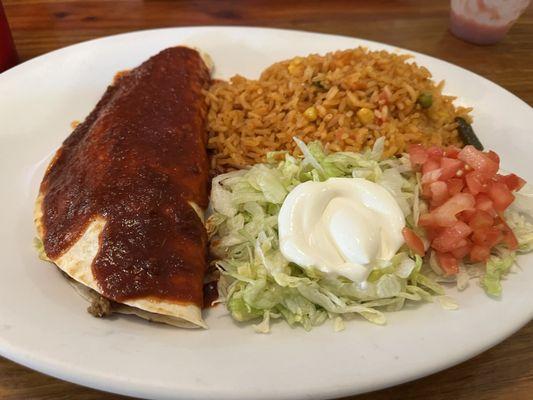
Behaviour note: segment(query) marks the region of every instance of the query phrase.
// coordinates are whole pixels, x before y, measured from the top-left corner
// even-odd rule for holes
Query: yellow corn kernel
[[[356,114],[359,120],[363,125],[367,125],[372,123],[374,120],[374,115],[373,111],[368,108],[362,107],[364,108],[359,109]]]
[[[288,67],[288,71],[290,75],[296,75],[298,71],[298,66],[291,63]]]
[[[298,73],[299,69],[299,65],[300,65],[302,61],[301,58],[297,58],[294,58],[289,64],[287,68],[289,73],[292,75],[296,75]]]
[[[308,119],[310,121],[314,121],[316,120],[318,116],[317,109],[313,106],[312,106],[308,108],[303,113],[307,120]]]

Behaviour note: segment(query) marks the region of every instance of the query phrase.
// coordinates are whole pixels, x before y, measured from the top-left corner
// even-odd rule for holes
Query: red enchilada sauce
[[[188,202],[193,202],[205,209],[208,202],[208,159],[206,151],[207,136],[204,125],[207,109],[202,92],[210,83],[209,71],[196,51],[183,47],[174,47],[163,51],[136,68],[118,77],[83,123],[78,125],[59,150],[42,183],[44,235],[43,242],[46,253],[52,260],[66,252],[81,236],[96,217],[105,218],[106,224],[100,236],[100,247],[92,265],[93,274],[106,298],[119,302],[140,297],[203,305],[203,284],[207,260],[207,235],[202,222]]]

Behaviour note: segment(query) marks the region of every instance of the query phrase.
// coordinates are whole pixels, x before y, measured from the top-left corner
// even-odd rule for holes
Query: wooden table
[[[533,99],[533,7],[529,8],[504,40],[495,46],[481,47],[468,44],[453,37],[447,30],[449,1],[335,1],[294,1],[290,0],[240,1],[217,0],[171,1],[110,0],[101,1],[3,0],[21,61],[80,41],[128,31],[151,28],[196,25],[235,25],[268,26],[340,34],[384,42],[435,56],[471,70],[497,83],[532,105]],[[465,399],[488,400],[528,400],[533,398],[533,322],[529,324],[513,336],[494,348],[465,363],[425,378],[389,389],[353,397],[352,400],[428,399],[437,400],[461,400]],[[124,397],[99,392],[61,381],[30,370],[0,358],[0,399],[119,399]]]

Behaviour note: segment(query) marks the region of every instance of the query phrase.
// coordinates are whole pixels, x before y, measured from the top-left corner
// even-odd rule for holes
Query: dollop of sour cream
[[[278,226],[280,249],[285,258],[303,268],[315,268],[329,276],[342,276],[358,283],[364,282],[371,270],[373,263],[377,260],[389,260],[393,257],[404,242],[402,232],[405,225],[405,220],[402,210],[392,195],[383,187],[373,182],[358,178],[331,178],[323,182],[308,181],[298,185],[286,197],[278,216]]]

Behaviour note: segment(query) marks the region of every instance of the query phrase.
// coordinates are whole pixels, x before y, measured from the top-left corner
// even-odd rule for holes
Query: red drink
[[[467,41],[477,44],[492,44],[497,42],[502,39],[524,10],[528,7],[530,0],[451,0],[450,28],[453,34]]]
[[[10,30],[2,4],[0,3],[0,73],[13,66],[19,61],[17,55],[12,38]]]

